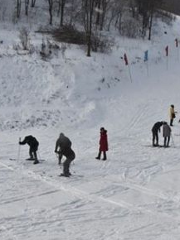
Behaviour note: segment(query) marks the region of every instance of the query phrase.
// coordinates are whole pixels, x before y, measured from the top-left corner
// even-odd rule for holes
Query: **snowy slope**
[[[172,132],[173,140],[170,148],[151,148],[151,127],[157,121],[164,120],[169,121],[168,114],[169,106],[173,103],[178,112],[180,99],[179,91],[180,87],[179,76],[180,72],[179,52],[174,43],[175,38],[180,38],[180,23],[178,18],[172,27],[161,24],[158,28],[158,34],[151,42],[125,39],[117,39],[117,43],[110,55],[92,53],[92,58],[87,58],[82,49],[76,46],[68,46],[64,55],[60,52],[55,56],[47,61],[43,61],[38,54],[43,37],[32,32],[31,41],[37,50],[31,55],[18,53],[13,49],[13,45],[18,43],[18,32],[3,30],[1,36],[3,43],[0,47],[0,121],[1,133],[0,144],[1,148],[0,163],[0,239],[5,240],[35,240],[57,240],[61,239],[92,240],[178,240],[180,233],[180,203],[179,170],[180,126],[178,122],[178,113]],[[57,175],[63,170],[58,167],[54,148],[55,142],[60,132],[64,132],[72,141],[77,157],[71,169],[74,176],[67,179],[61,178]],[[30,162],[24,160],[28,154],[28,146],[22,146],[19,150],[18,139],[28,134],[36,136],[40,143],[39,158],[45,160],[40,164],[35,166]],[[103,125],[108,131],[109,144],[108,161],[96,161],[95,157],[98,151],[99,129]],[[128,56],[132,81],[130,81],[129,70],[122,58],[125,52]],[[143,62],[143,58],[145,50],[149,50],[149,57],[148,66]],[[165,57],[165,48],[169,45],[169,58]],[[161,135],[161,144],[163,140]]]

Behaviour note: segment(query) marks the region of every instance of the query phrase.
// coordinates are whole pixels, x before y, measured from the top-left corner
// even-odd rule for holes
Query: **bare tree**
[[[21,0],[16,0],[16,14],[17,18],[20,18],[21,12]]]
[[[29,0],[25,0],[25,15],[28,16],[29,2]]]
[[[81,21],[82,20],[81,9],[82,11],[81,6],[77,0],[70,0],[69,2],[69,6],[66,11],[67,11],[67,14],[69,18],[69,25],[71,25],[75,24],[76,19],[77,21]]]
[[[91,55],[92,39],[92,33],[93,19],[94,13],[95,1],[97,0],[82,0],[83,15],[84,21],[84,25],[86,34],[87,46],[87,56],[90,57]]]
[[[148,40],[151,40],[151,36],[152,26],[154,14],[156,10],[162,6],[163,2],[163,0],[151,0],[151,2],[149,2],[149,29]]]
[[[64,12],[66,1],[67,0],[59,0],[61,1],[60,8],[60,26],[63,26],[64,20]]]
[[[53,21],[53,10],[54,0],[48,0],[49,8],[49,13],[50,19],[49,20],[49,24],[52,25]]]
[[[32,9],[34,6],[35,8],[36,0],[31,0],[31,5]]]
[[[142,15],[142,35],[145,36],[147,28],[149,29],[149,34],[148,38],[150,41],[151,37],[151,34],[153,19],[155,11],[162,6],[163,2],[163,0],[136,0],[137,6],[138,6],[139,14]]]
[[[109,23],[108,21],[108,32],[110,29],[110,27],[113,22],[115,26],[117,29],[118,27],[118,29],[121,34],[122,23],[122,19],[123,15],[125,12],[125,7],[127,4],[127,0],[115,0],[111,1],[109,5],[108,16],[109,16],[108,19]]]
[[[117,1],[115,5],[116,10],[117,12],[116,16],[115,27],[117,27],[120,33],[122,33],[122,24],[123,14],[125,13],[126,1],[127,0],[120,0],[122,1]]]
[[[105,18],[106,18],[106,14],[108,9],[108,5],[111,3],[112,5],[112,1],[110,0],[96,0],[96,4],[95,2],[96,6],[95,5],[96,9],[96,25],[99,25],[100,30],[103,30],[104,26]]]

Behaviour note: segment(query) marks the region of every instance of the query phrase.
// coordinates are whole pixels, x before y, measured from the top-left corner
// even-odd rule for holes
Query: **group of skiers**
[[[159,138],[158,133],[160,132],[161,126],[163,130],[164,144],[163,146],[165,147],[169,147],[170,140],[171,134],[171,128],[173,125],[173,121],[176,116],[176,113],[178,112],[175,112],[174,105],[171,105],[170,108],[170,125],[169,127],[168,123],[164,121],[156,122],[152,128],[152,146],[157,147],[155,146],[159,146]]]
[[[75,152],[71,149],[72,144],[69,138],[67,137],[62,133],[60,133],[59,137],[56,142],[54,152],[58,154],[58,163],[60,166],[62,159],[64,155],[66,159],[63,163],[63,172],[60,176],[68,177],[71,175],[70,170],[70,166],[71,162],[75,159]],[[40,162],[39,161],[37,157],[37,154],[39,143],[36,138],[30,135],[25,137],[23,141],[19,140],[19,144],[22,145],[28,144],[29,146],[29,155],[31,157],[26,160],[33,160],[35,165],[36,164]],[[102,127],[100,130],[99,150],[98,158],[97,156],[96,159],[100,160],[101,158],[101,154],[103,151],[103,159],[101,160],[107,160],[106,150],[107,152],[108,150],[107,130],[106,129]]]
[[[71,175],[70,170],[69,171],[71,162],[75,159],[75,153],[72,149],[72,144],[69,138],[67,137],[62,133],[60,133],[59,137],[56,142],[55,147],[55,153],[58,154],[58,163],[61,164],[62,158],[65,155],[66,159],[63,163],[63,172],[61,176],[69,177]],[[176,113],[174,109],[174,105],[170,105],[170,125],[169,127],[168,123],[164,121],[156,122],[152,128],[152,146],[159,146],[159,138],[158,133],[160,132],[161,126],[163,130],[164,143],[163,147],[169,147],[171,132],[171,126],[173,126],[173,121],[176,116],[175,115]],[[20,146],[21,145],[28,144],[30,148],[29,149],[29,156],[30,156],[29,160],[34,160],[34,164],[40,163],[37,157],[37,152],[39,144],[39,143],[36,138],[30,135],[25,137],[23,141],[19,141]],[[98,155],[95,159],[99,160],[101,159],[101,155],[103,152],[103,156],[102,160],[104,161],[107,160],[107,156],[106,152],[108,151],[108,142],[107,131],[104,127],[100,127],[100,131],[99,150]]]
[[[61,176],[69,177],[71,174],[69,170],[70,166],[70,164],[75,158],[75,154],[71,147],[72,144],[70,140],[62,133],[60,133],[59,137],[56,142],[55,149],[55,153],[59,154],[58,155],[59,160],[59,164],[61,164],[61,160],[64,155],[66,158],[66,159],[63,164],[63,174],[62,172]],[[29,146],[29,154],[30,158],[26,160],[33,160],[35,165],[36,164],[40,162],[39,161],[37,157],[37,154],[39,143],[36,138],[30,135],[28,136],[26,136],[23,141],[19,141],[20,146],[21,145],[28,144]]]

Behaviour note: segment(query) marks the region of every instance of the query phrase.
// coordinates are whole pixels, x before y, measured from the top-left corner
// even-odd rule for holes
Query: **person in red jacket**
[[[108,151],[108,145],[107,134],[107,130],[104,130],[106,129],[102,127],[101,129],[100,127],[100,134],[99,149],[99,153],[97,157],[95,158],[99,160],[101,159],[101,154],[103,151],[103,159],[101,160],[107,160],[106,151]]]

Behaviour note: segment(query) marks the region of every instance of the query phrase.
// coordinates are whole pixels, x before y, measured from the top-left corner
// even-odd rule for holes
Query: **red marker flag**
[[[176,37],[175,41],[176,43],[176,47],[178,47],[178,39]]]
[[[166,55],[167,57],[169,53],[169,49],[167,45],[165,49],[166,53]]]
[[[124,56],[125,65],[128,65],[128,61],[127,56],[125,53]]]

